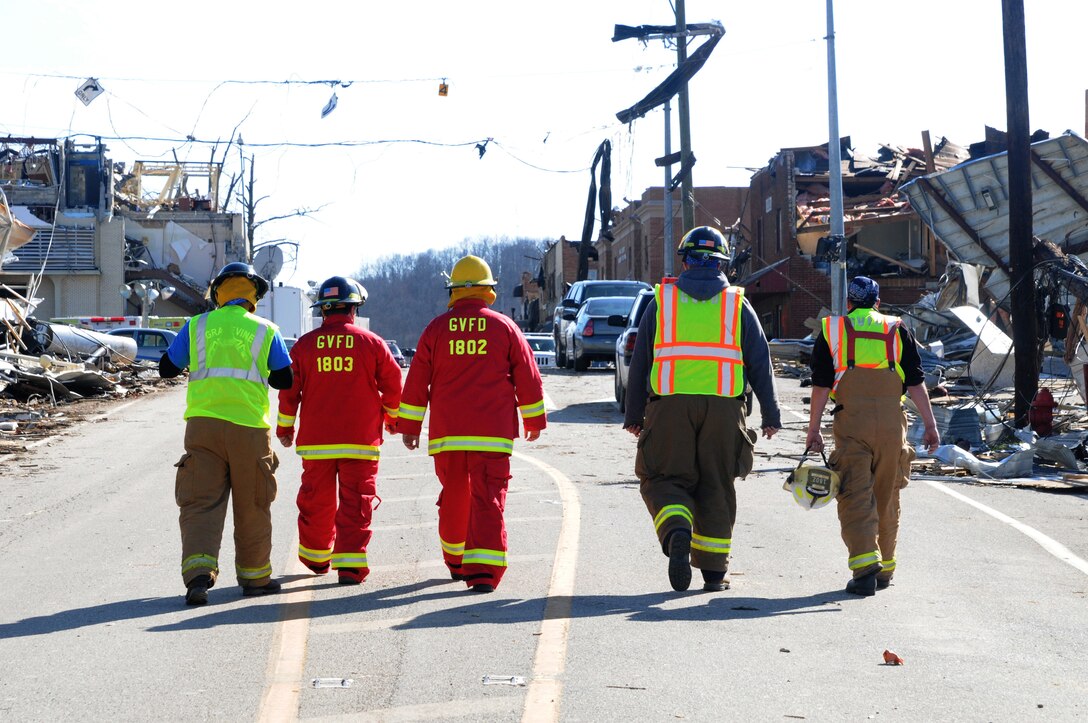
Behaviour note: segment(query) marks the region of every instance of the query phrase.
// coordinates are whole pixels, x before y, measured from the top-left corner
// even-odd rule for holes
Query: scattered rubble
[[[184,382],[159,379],[156,364],[134,361],[137,347],[132,339],[36,320],[28,314],[35,304],[0,282],[0,443],[0,457],[24,452],[36,441],[54,435],[70,425],[99,412],[119,399],[150,392],[157,388]]]

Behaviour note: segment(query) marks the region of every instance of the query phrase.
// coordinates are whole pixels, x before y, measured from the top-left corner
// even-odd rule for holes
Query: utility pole
[[[663,211],[664,215],[663,240],[664,277],[673,276],[674,267],[673,258],[675,254],[673,247],[673,209],[671,185],[672,181],[672,164],[665,164],[665,173],[663,189]],[[665,100],[664,107],[665,156],[667,159],[671,154],[671,100]]]
[[[829,177],[830,199],[829,238],[832,248],[838,248],[830,262],[830,269],[832,297],[832,314],[843,316],[846,312],[846,303],[847,274],[842,181],[841,147],[838,120],[837,95],[837,80],[833,4],[833,0],[827,0],[826,6],[827,18],[829,139]]]
[[[1015,390],[1014,403],[1015,425],[1020,428],[1028,423],[1028,411],[1038,387],[1036,301],[1033,277],[1032,219],[1031,156],[1027,81],[1024,0],[1002,0],[1007,120],[1007,151],[1009,186],[1009,256],[1011,275],[1011,307],[1015,365],[1014,382]]]
[[[689,102],[688,84],[685,80],[680,89],[678,95],[678,107],[681,154],[681,196],[683,231],[685,233],[694,227],[694,205],[692,172],[690,159],[691,153]],[[678,67],[682,67],[687,60],[687,30],[684,0],[676,0],[675,14],[676,18]]]

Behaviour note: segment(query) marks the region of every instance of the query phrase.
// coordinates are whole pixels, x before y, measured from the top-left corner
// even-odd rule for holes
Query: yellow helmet
[[[470,255],[462,258],[456,262],[451,273],[447,278],[446,289],[465,288],[479,286],[497,286],[497,281],[493,278],[491,270],[487,262],[476,256]]]
[[[828,466],[825,456],[825,467],[806,465],[804,456],[797,468],[791,472],[783,486],[785,490],[789,491],[795,502],[806,510],[817,509],[825,506],[838,495],[840,484],[840,479],[838,474]]]

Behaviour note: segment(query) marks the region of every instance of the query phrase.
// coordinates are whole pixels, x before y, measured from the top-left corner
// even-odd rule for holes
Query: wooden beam
[[[1088,200],[1061,176],[1056,169],[1039,155],[1033,148],[1030,153],[1031,161],[1051,179],[1065,194],[1079,205],[1083,210],[1088,211]]]
[[[915,268],[898,260],[868,248],[855,242],[854,249],[862,251],[868,254],[894,264],[910,271],[915,274],[921,275],[923,273]]]

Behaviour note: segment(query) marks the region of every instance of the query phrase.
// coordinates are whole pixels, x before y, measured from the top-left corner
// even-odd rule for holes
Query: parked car
[[[633,301],[632,297],[623,296],[589,298],[576,313],[566,312],[574,317],[567,330],[566,348],[570,350],[567,359],[567,368],[572,368],[577,372],[588,370],[593,361],[602,361],[611,362],[614,358],[616,340],[623,325],[611,323],[610,317],[626,314]]]
[[[285,337],[284,340],[286,346],[289,353],[297,341],[297,338],[293,337]]]
[[[406,358],[401,350],[395,340],[386,340],[386,343],[398,365],[402,368],[406,368],[409,366]]]
[[[536,363],[539,368],[554,368],[556,365],[555,342],[551,335],[546,333],[526,333],[524,336],[533,352]]]
[[[615,375],[614,384],[615,398],[618,403],[621,413],[625,411],[630,365],[639,326],[645,311],[654,295],[653,290],[642,290],[635,299],[628,312],[624,315],[618,315],[614,318],[610,318],[610,323],[623,327],[616,341],[615,348]]]
[[[162,355],[167,349],[178,334],[174,331],[165,329],[132,327],[109,330],[108,335],[122,336],[135,339],[137,346],[136,361],[148,361],[158,363]]]
[[[651,288],[647,283],[637,281],[601,280],[587,280],[574,282],[553,313],[552,335],[556,343],[557,365],[561,367],[567,367],[570,354],[566,345],[570,322],[574,319],[574,315],[587,299],[601,297],[614,297],[621,296],[633,298],[642,290]]]

